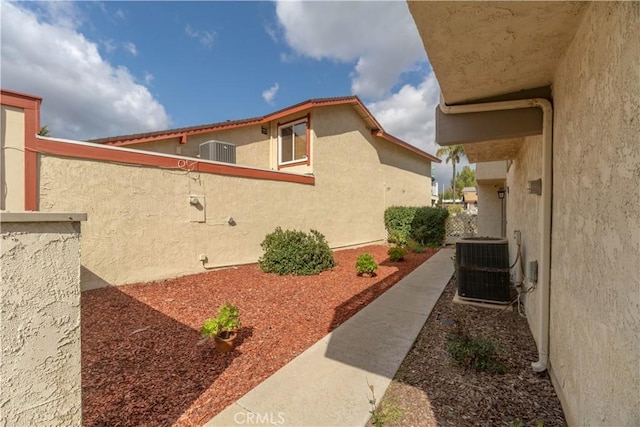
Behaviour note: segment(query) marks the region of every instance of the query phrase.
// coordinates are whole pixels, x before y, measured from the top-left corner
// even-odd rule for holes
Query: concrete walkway
[[[444,248],[382,295],[344,323],[208,422],[205,426],[261,426],[270,425],[293,426],[365,426],[370,417],[370,393],[369,384],[373,385],[377,399],[381,399],[400,365],[408,352],[453,273],[453,265],[451,259],[454,249]]]

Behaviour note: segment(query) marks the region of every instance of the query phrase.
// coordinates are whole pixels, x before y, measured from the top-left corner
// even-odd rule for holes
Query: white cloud
[[[50,14],[51,22],[44,22],[43,17],[16,4],[3,2],[1,21],[1,53],[2,61],[1,76],[3,88],[33,94],[43,98],[41,123],[48,125],[52,136],[64,138],[83,139],[164,129],[170,125],[170,120],[164,108],[153,96],[146,87],[136,83],[135,79],[125,67],[115,67],[105,61],[99,54],[97,44],[88,40],[71,25],[69,16],[76,16],[77,12],[68,8],[69,15],[63,15],[61,7],[56,9],[56,14]]]
[[[429,72],[422,83],[415,87],[411,85],[405,85],[396,93],[380,101],[369,103],[367,106],[386,131],[399,138],[435,156],[435,154],[440,146],[435,143],[435,109],[438,104],[440,91],[438,83],[433,72]],[[441,186],[448,187],[452,176],[452,165],[444,162],[440,164],[434,163],[432,172]],[[461,170],[463,166],[456,166],[457,171]],[[469,164],[464,161],[460,165]]]
[[[277,93],[279,89],[279,84],[276,82],[272,87],[262,92],[262,96],[263,98],[268,104],[273,105],[273,100]]]
[[[116,47],[115,43],[113,39],[105,39],[107,40],[103,40],[100,42],[103,46],[106,53],[111,53],[115,51]]]
[[[386,130],[396,136],[428,152],[435,152],[436,146],[434,141],[435,131],[435,115],[434,111],[439,99],[439,86],[433,73],[429,73],[421,84],[417,87],[408,84],[404,86],[396,93],[382,100],[366,105]]]
[[[273,42],[277,43],[278,41],[278,37],[277,30],[270,26],[264,26],[264,29],[267,34]]]
[[[48,23],[55,22],[57,26],[69,29],[76,29],[80,27],[85,20],[83,14],[74,6],[72,2],[54,1],[49,2],[44,2],[38,5],[42,6],[43,17]]]
[[[426,55],[416,27],[405,2],[301,2],[279,1],[276,5],[276,11],[279,22],[284,31],[284,37],[288,44],[297,54],[319,60],[326,59],[355,64],[352,76],[352,93],[369,98],[379,98],[387,95],[393,86],[398,83],[400,75],[404,72],[415,68],[416,64],[426,61]]]
[[[215,33],[213,32],[196,30],[192,28],[188,23],[185,28],[185,34],[192,38],[197,39],[200,44],[204,47],[210,50],[213,45]]]
[[[276,3],[276,13],[286,41],[294,52],[281,54],[281,62],[291,62],[297,55],[319,60],[332,60],[354,65],[351,75],[353,93],[371,101],[366,106],[389,133],[429,153],[434,155],[439,147],[435,142],[435,109],[439,100],[439,86],[432,71],[426,72],[425,78],[417,87],[406,83],[396,93],[391,92],[399,82],[402,74],[409,71],[418,71],[427,64],[427,58],[419,34],[405,1],[389,2],[355,1],[294,2],[283,0]],[[451,165],[444,163],[433,165],[433,173],[441,184],[448,185],[452,175]]]
[[[122,44],[123,48],[131,54],[131,55],[136,56],[138,55],[137,49],[134,43],[130,42],[126,42]]]

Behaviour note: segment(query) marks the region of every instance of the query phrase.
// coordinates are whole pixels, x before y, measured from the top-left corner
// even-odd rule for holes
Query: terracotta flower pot
[[[237,336],[237,332],[232,331],[227,333],[227,336],[224,337],[219,335],[214,338],[216,349],[217,351],[222,353],[229,352],[234,349],[234,342]]]

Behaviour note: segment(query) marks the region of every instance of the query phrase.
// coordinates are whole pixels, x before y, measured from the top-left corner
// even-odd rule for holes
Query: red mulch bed
[[[281,276],[263,273],[256,264],[187,276],[158,282],[97,289],[82,293],[82,373],[83,425],[88,426],[119,426],[202,425],[353,315],[433,255],[435,250],[422,254],[409,253],[404,262],[392,263],[387,260],[387,246],[375,245],[354,249],[335,251],[337,266],[316,276]],[[235,351],[224,354],[216,352],[211,341],[201,339],[199,329],[205,319],[215,314],[219,304],[231,301],[240,307],[242,324]],[[377,276],[371,278],[355,276],[355,261],[358,254],[370,252],[379,264]]]

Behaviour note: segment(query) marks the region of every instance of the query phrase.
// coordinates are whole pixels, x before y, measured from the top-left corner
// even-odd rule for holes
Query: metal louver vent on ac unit
[[[219,141],[212,140],[199,144],[199,155],[201,159],[236,164],[236,145]]]
[[[456,242],[456,261],[458,266],[457,277],[459,297],[474,300],[504,303],[510,302],[510,286],[508,240],[499,238],[464,238]]]

